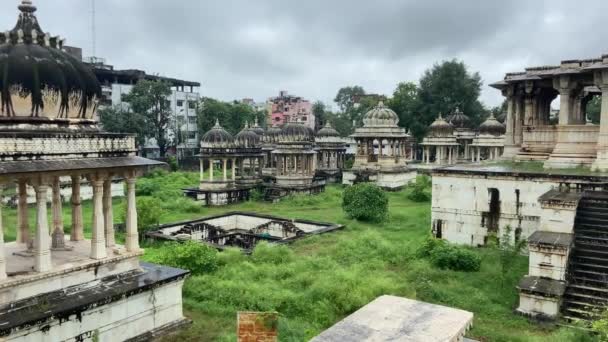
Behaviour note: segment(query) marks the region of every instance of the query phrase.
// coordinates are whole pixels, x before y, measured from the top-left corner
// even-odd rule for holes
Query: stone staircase
[[[586,192],[579,204],[574,228],[575,240],[575,245],[569,259],[567,279],[568,285],[563,299],[562,310],[563,317],[569,321],[582,320],[588,320],[594,316],[593,311],[604,309],[608,304],[608,192]]]

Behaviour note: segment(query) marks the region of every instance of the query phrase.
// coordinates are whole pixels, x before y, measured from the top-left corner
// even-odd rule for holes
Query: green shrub
[[[431,181],[429,177],[424,175],[420,175],[422,176],[418,176],[414,182],[410,182],[409,186],[411,190],[407,196],[411,200],[415,202],[426,202],[430,201],[431,197],[431,189],[432,185]]]
[[[388,206],[389,202],[388,197],[384,191],[374,184],[368,183],[361,183],[348,188],[344,192],[342,206],[346,214],[351,218],[362,221],[379,222],[384,221],[388,215]]]
[[[142,233],[155,228],[159,223],[160,218],[163,212],[161,207],[161,203],[158,199],[151,197],[137,197],[136,202],[137,211],[138,227],[139,232]],[[127,203],[125,201],[123,206],[122,213],[123,222],[126,222]]]
[[[432,264],[439,268],[452,270],[456,271],[473,272],[479,271],[481,267],[481,258],[474,252],[466,248],[449,244],[442,240],[429,237],[417,251],[417,256],[420,258],[429,258]]]
[[[289,247],[282,245],[273,245],[266,242],[260,242],[255,248],[252,255],[252,259],[256,262],[263,263],[277,264],[281,264],[293,261],[295,257],[294,253]]]
[[[183,243],[172,243],[164,245],[161,252],[151,261],[172,267],[189,270],[194,274],[200,274],[209,273],[217,270],[219,263],[218,253],[217,250],[207,245],[192,241],[188,241]]]
[[[169,156],[167,162],[168,163],[171,170],[172,171],[174,172],[178,170],[179,166],[178,165],[177,158],[174,156]]]

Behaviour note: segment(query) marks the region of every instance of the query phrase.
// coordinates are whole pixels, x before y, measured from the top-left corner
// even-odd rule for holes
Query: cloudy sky
[[[501,100],[500,94],[486,85],[503,78],[505,72],[519,70],[527,66],[554,64],[563,59],[598,57],[608,51],[608,25],[604,23],[608,5],[606,0],[573,1],[569,0],[377,0],[373,1],[351,0],[180,0],[97,0],[97,56],[103,57],[117,68],[136,68],[160,75],[202,82],[202,95],[228,100],[250,97],[261,101],[283,89],[310,99],[331,102],[339,88],[346,85],[361,85],[370,93],[391,94],[399,81],[417,81],[425,69],[440,60],[456,58],[464,60],[471,70],[480,72],[485,83],[481,100],[487,105],[497,105]],[[44,30],[67,38],[68,44],[83,47],[85,56],[92,54],[91,0],[34,0]],[[0,30],[11,29],[16,21],[18,0],[1,0],[0,5]]]

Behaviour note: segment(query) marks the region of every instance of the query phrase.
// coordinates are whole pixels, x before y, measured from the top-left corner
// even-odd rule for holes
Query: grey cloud
[[[417,81],[424,70],[441,59],[461,58],[475,71],[480,72],[486,84],[498,80],[508,71],[516,71],[532,65],[556,64],[562,59],[594,57],[608,51],[603,39],[608,33],[602,20],[608,6],[605,0],[591,0],[584,3],[561,0],[463,1],[443,0],[309,1],[249,0],[204,1],[190,0],[97,0],[97,53],[119,68],[138,68],[153,73],[199,81],[203,84],[202,94],[228,100],[250,96],[262,101],[282,89],[310,98],[330,102],[341,85],[361,84],[370,92],[390,94],[398,81]],[[90,55],[90,0],[33,0],[39,8],[38,17],[46,30],[67,37],[70,44],[81,46]],[[0,5],[0,30],[12,28],[16,19],[16,0],[4,0]],[[497,91],[485,86],[481,99],[488,105],[496,105],[502,99]]]

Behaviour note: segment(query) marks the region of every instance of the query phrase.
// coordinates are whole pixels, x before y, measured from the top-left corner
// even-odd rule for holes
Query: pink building
[[[312,103],[309,101],[297,96],[290,95],[285,91],[281,91],[278,97],[273,97],[268,100],[268,124],[274,126],[280,126],[288,122],[301,122],[313,129],[315,128],[315,118],[312,113]]]

